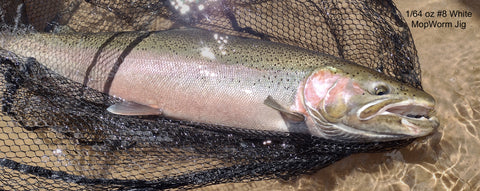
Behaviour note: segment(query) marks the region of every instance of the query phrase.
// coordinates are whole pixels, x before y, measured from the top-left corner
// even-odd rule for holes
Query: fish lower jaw
[[[327,126],[322,126],[317,124],[317,126],[313,132],[311,128],[310,133],[315,136],[338,141],[347,142],[358,142],[356,143],[365,142],[382,142],[398,140],[407,139],[417,137],[411,135],[402,133],[398,133],[380,132],[367,130],[354,128],[342,123],[334,123],[336,124],[331,124]]]
[[[410,131],[412,136],[423,136],[427,135],[431,132],[432,132],[434,128],[433,126],[427,127],[421,127],[412,122],[405,118],[402,118],[401,120],[401,124],[405,127],[407,127]],[[426,121],[427,123],[431,120],[425,118],[423,118],[427,120],[421,120],[422,122]]]

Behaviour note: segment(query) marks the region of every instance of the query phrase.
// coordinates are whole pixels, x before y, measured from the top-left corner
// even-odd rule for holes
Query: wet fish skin
[[[433,97],[421,90],[408,86],[377,72],[341,59],[316,52],[272,42],[228,36],[197,29],[179,29],[162,32],[142,32],[79,34],[48,34],[36,33],[12,36],[4,33],[0,40],[0,47],[24,56],[33,57],[43,64],[60,74],[90,87],[135,103],[158,109],[161,114],[171,118],[243,128],[277,131],[290,131],[307,132],[323,138],[354,142],[395,140],[423,136],[429,134],[439,123],[433,115],[435,103]],[[282,109],[263,104],[268,97],[272,98]],[[304,116],[304,121],[296,121],[299,116]],[[377,96],[379,87],[385,91]]]

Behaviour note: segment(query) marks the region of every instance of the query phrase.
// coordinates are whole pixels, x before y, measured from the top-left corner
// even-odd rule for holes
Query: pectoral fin
[[[290,122],[296,122],[296,123],[300,122],[304,122],[305,118],[305,117],[303,114],[291,111],[280,104],[270,96],[269,96],[264,100],[264,104],[280,112],[283,118],[286,120]]]
[[[160,109],[150,107],[150,106],[139,104],[135,102],[131,102],[125,101],[127,102],[123,102],[112,105],[106,109],[108,111],[114,114],[123,115],[161,115],[162,113]]]

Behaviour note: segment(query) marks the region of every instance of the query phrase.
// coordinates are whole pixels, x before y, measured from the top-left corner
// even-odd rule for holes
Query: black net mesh
[[[2,105],[0,132],[0,189],[8,190],[65,189],[77,190],[94,189],[141,189],[192,188],[211,184],[280,178],[286,179],[324,167],[351,154],[361,152],[377,152],[406,145],[412,140],[376,143],[347,143],[325,140],[305,135],[238,129],[170,120],[159,117],[131,117],[114,115],[106,111],[107,107],[120,100],[86,87],[54,73],[32,58],[20,57],[7,50],[0,50],[0,78]],[[24,24],[30,24],[35,30],[48,32],[61,30],[66,26],[77,32],[163,30],[178,26],[197,27],[228,34],[269,40],[315,50],[347,59],[376,70],[420,88],[420,69],[416,52],[408,27],[392,2],[380,0],[364,1],[311,1],[307,0],[289,1],[173,1],[128,0],[124,1],[84,0],[13,1],[2,0],[2,19],[10,28],[25,28]]]

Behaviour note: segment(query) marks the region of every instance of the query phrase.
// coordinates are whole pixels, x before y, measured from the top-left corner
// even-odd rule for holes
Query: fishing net
[[[403,146],[413,141],[409,140],[377,143],[347,143],[321,139],[305,135],[222,127],[154,117],[119,116],[107,112],[106,108],[120,100],[84,86],[59,75],[45,67],[33,58],[24,58],[6,50],[0,50],[0,87],[2,112],[0,118],[0,190],[71,190],[128,189],[151,190],[175,188],[193,188],[212,184],[281,178],[286,179],[324,167],[353,153],[382,151]],[[391,1],[378,0],[352,1],[289,0],[285,1],[263,0],[226,1],[180,0],[163,1],[132,0],[118,1],[96,0],[26,0],[22,1],[0,0],[2,20],[10,31],[28,28],[43,32],[58,32],[66,29],[77,32],[105,32],[151,30],[164,30],[181,26],[196,27],[232,35],[269,40],[315,50],[346,59],[371,68],[416,87],[420,87],[420,67],[411,35],[404,20]]]

